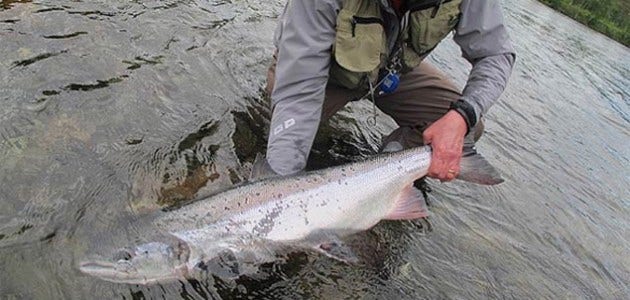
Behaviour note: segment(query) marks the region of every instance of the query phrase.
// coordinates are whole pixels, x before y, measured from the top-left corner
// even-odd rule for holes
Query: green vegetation
[[[630,1],[626,0],[539,0],[543,3],[592,28],[622,43],[627,46],[630,46]]]

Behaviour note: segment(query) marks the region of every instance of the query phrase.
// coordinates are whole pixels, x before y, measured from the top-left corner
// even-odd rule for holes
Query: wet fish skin
[[[228,253],[238,261],[264,262],[275,259],[274,252],[279,246],[288,245],[314,249],[333,258],[348,262],[354,261],[352,254],[338,238],[368,229],[385,219],[415,219],[427,216],[426,204],[419,191],[411,186],[414,181],[426,175],[430,164],[431,148],[426,146],[375,156],[364,161],[306,173],[302,175],[267,179],[243,185],[172,211],[162,213],[153,220],[154,226],[176,238],[180,255],[174,255],[174,247],[166,244],[152,243],[141,245],[130,251],[131,256],[115,261],[87,261],[80,266],[81,271],[109,281],[133,283],[147,283],[177,279],[189,276],[223,253]],[[478,154],[464,159],[482,159]],[[486,175],[484,182],[489,183]]]

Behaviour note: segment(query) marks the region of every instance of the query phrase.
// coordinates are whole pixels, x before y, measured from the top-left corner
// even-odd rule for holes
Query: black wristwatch
[[[464,119],[467,125],[467,135],[472,128],[477,124],[477,119],[474,107],[465,101],[460,99],[460,100],[451,103],[449,109],[454,110],[460,114]]]

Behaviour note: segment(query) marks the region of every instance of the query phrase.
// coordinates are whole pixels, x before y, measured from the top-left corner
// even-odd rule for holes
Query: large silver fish
[[[161,212],[151,220],[151,225],[169,237],[159,242],[152,242],[121,250],[111,259],[86,261],[80,264],[80,271],[108,281],[125,283],[146,284],[190,277],[216,263],[218,256],[223,263],[227,260],[257,262],[273,260],[275,250],[284,245],[314,249],[333,258],[352,263],[356,258],[338,238],[369,229],[383,219],[393,220],[422,218],[427,216],[426,205],[420,191],[413,187],[413,182],[427,174],[431,157],[431,147],[421,147],[403,151],[375,156],[364,161],[288,177],[269,178],[249,183],[171,211]],[[460,176],[466,180],[484,184],[496,184],[502,181],[496,171],[479,155],[474,153],[463,156]],[[246,264],[236,266],[235,275],[246,273]]]

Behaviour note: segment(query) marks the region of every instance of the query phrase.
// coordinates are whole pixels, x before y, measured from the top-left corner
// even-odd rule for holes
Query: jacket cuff
[[[466,123],[467,127],[466,136],[472,128],[476,125],[477,121],[476,113],[474,107],[466,101],[460,99],[456,101],[451,103],[449,109],[458,112],[462,116]]]

